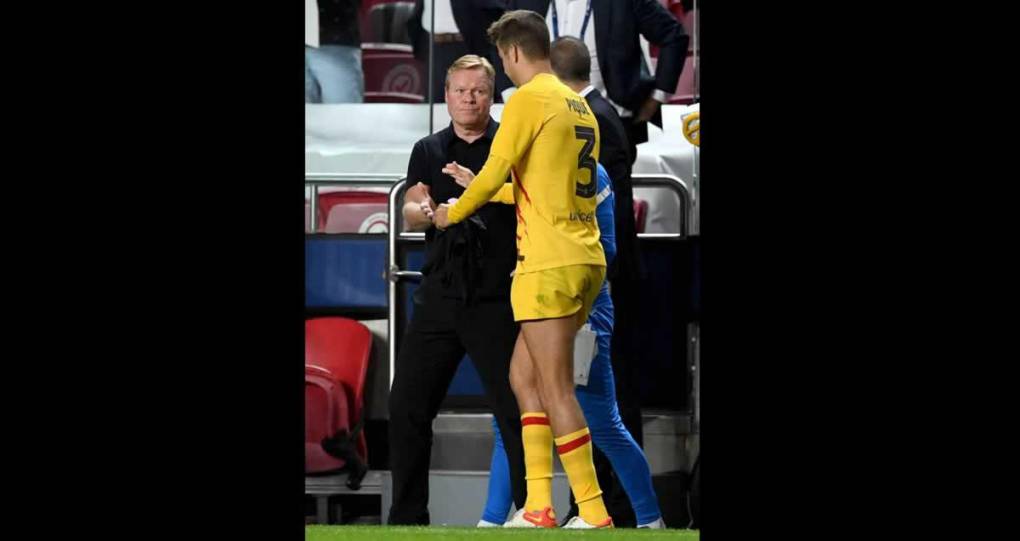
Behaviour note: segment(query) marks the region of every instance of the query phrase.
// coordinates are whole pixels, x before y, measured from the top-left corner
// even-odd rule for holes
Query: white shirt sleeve
[[[431,13],[433,6],[435,9],[435,34],[460,33],[453,16],[450,0],[424,0],[423,5],[424,9],[422,19],[422,26],[426,31],[430,31],[431,23]]]
[[[305,0],[305,44],[312,47],[319,47],[318,11],[317,0]]]

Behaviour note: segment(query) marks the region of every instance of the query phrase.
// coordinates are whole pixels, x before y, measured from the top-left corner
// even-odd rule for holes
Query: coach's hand
[[[436,206],[430,195],[430,187],[418,181],[417,185],[425,194],[425,198],[420,202],[419,206],[422,213],[431,221],[433,219]]]
[[[451,176],[458,185],[467,188],[474,179],[475,175],[470,169],[460,165],[454,161],[447,164],[442,170],[442,172]]]

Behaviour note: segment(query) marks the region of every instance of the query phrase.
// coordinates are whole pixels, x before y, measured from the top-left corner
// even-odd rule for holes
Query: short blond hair
[[[490,85],[490,91],[494,91],[495,81],[495,71],[493,66],[486,58],[472,54],[468,54],[459,58],[448,68],[444,85],[448,89],[451,74],[457,71],[482,68],[485,73]]]

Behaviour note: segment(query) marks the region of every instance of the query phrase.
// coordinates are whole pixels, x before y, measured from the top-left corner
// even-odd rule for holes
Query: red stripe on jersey
[[[516,171],[517,170],[512,169],[514,173],[512,177],[515,183],[519,186],[522,193],[529,204],[531,203],[530,197],[523,185]]]

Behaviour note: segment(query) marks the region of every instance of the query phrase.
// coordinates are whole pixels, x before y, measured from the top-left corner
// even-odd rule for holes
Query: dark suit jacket
[[[675,92],[685,59],[689,38],[676,18],[656,0],[592,0],[598,63],[608,96],[614,102],[636,113],[656,88],[668,93]],[[655,74],[649,72],[640,47],[639,34],[660,48]],[[549,0],[510,0],[511,9],[531,9],[545,17],[549,9]],[[647,129],[639,131],[640,140],[631,142],[636,145],[647,140]],[[661,115],[656,113],[651,122],[661,127]]]
[[[615,219],[617,255],[607,272],[610,279],[621,277],[633,280],[641,276],[640,256],[638,250],[633,205],[633,191],[631,179],[631,165],[630,148],[623,125],[616,109],[596,89],[586,96],[586,100],[595,116],[599,127],[600,137],[600,148],[599,161],[612,179],[615,201],[614,213]]]

